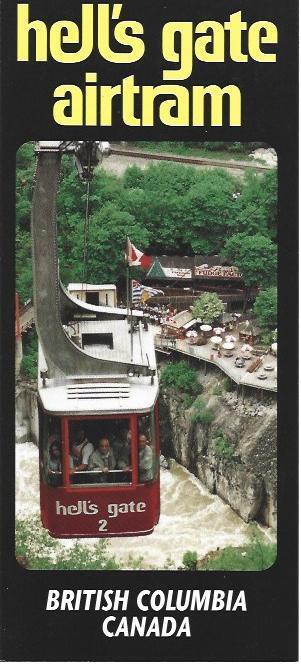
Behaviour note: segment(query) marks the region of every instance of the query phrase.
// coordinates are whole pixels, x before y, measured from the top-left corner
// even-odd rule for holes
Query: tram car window
[[[154,414],[153,412],[148,415],[143,415],[138,418],[138,481],[142,483],[152,481],[157,477],[159,466],[159,457],[156,448],[156,431]]]
[[[131,465],[132,453],[132,443],[133,437],[129,417],[118,420],[115,416],[114,419],[74,420],[69,421],[68,441],[69,445],[69,484],[76,485],[80,484],[93,485],[131,484],[132,478],[132,469]]]
[[[40,463],[42,480],[50,486],[57,487],[62,485],[62,446],[61,435],[60,418],[58,417],[45,415],[42,418],[40,413],[40,439],[42,442]]]

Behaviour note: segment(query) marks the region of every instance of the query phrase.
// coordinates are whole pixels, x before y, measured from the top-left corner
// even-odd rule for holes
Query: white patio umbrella
[[[213,331],[216,335],[220,336],[221,334],[225,332],[225,329],[221,327],[217,327],[213,329]]]
[[[225,340],[225,341],[230,343],[234,343],[238,340],[237,339],[235,336],[231,335],[226,335]]]
[[[222,348],[227,351],[227,350],[230,351],[234,349],[235,345],[233,342],[225,342],[222,344]]]
[[[212,326],[211,326],[207,324],[204,324],[200,326],[200,330],[203,332],[207,333],[211,331],[212,330]]]
[[[254,349],[253,348],[251,345],[247,344],[243,344],[241,348],[241,351],[244,352],[250,352]]]
[[[221,344],[222,342],[222,338],[219,336],[213,336],[210,339],[210,343],[211,341],[212,345],[217,346]]]

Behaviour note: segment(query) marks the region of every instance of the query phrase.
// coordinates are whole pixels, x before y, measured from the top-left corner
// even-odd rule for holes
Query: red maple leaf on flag
[[[151,256],[148,256],[136,248],[131,242],[129,238],[127,238],[126,257],[126,261],[129,266],[139,266],[145,269],[149,269],[152,264],[153,260]]]

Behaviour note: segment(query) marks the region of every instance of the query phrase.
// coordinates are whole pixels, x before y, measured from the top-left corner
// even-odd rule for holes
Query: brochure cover
[[[110,2],[2,2],[1,207],[1,422],[2,428],[1,657],[5,661],[297,661],[297,650],[297,133],[297,3],[220,1]]]

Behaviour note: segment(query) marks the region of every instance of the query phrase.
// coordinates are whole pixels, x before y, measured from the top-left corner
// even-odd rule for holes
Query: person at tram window
[[[59,440],[55,440],[50,444],[49,449],[49,470],[53,471],[54,472],[61,472],[62,468],[61,467],[61,444]]]
[[[102,472],[103,476],[100,481],[107,481],[108,477],[107,473],[112,470],[114,470],[116,466],[116,462],[113,451],[110,445],[109,439],[105,435],[99,439],[96,450],[95,449],[89,458],[88,467],[88,471],[96,470]]]
[[[89,442],[84,429],[80,428],[76,434],[76,438],[75,442],[71,444],[71,453],[69,457],[70,473],[71,474],[78,472],[87,470],[89,458],[94,450],[93,444]]]
[[[48,469],[49,473],[48,478],[49,482],[52,486],[56,486],[60,484],[61,480],[60,474],[62,470],[61,457],[61,444],[59,440],[53,440],[50,445],[49,448]]]
[[[153,479],[153,452],[146,435],[144,434],[140,434],[138,440],[138,473],[140,482],[145,482]]]
[[[130,464],[131,454],[131,431],[126,427],[121,430],[120,438],[113,441],[112,444],[113,453],[116,461],[116,469],[121,470],[127,471],[131,470]]]

